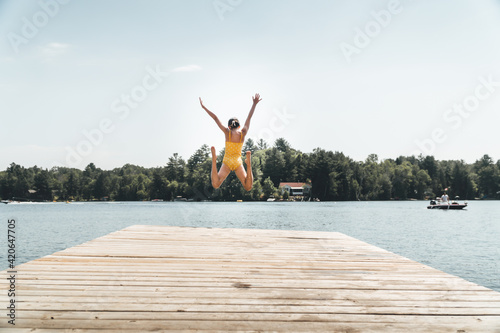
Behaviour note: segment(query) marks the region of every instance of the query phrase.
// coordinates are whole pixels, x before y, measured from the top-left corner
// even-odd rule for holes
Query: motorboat
[[[442,202],[440,198],[436,198],[435,200],[431,200],[429,205],[426,207],[429,209],[434,209],[455,210],[459,210],[463,209],[467,206],[467,202],[461,203],[457,202],[458,198],[457,199],[450,202]]]

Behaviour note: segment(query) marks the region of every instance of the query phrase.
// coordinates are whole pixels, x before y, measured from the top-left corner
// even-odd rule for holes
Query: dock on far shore
[[[336,232],[203,228],[135,225],[16,267],[15,296],[15,326],[9,324],[7,315],[9,281],[6,269],[0,275],[1,303],[0,332],[142,332],[151,331],[218,332],[222,331],[259,332],[500,332],[500,293]]]

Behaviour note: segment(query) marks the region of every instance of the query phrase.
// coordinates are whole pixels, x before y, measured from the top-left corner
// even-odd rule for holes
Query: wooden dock
[[[218,332],[222,331],[281,332],[500,332],[500,293],[437,270],[336,232],[196,228],[135,225],[88,242],[18,266],[16,285],[16,326],[9,325],[5,313],[0,317],[0,332],[142,332],[149,331]],[[4,313],[8,305],[6,271],[2,271],[0,284],[4,291],[0,297]]]

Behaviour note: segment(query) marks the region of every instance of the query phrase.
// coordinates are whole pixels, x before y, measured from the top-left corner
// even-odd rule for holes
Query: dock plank
[[[0,322],[1,332],[63,332],[70,328],[72,332],[136,332],[152,331],[215,332],[227,331],[320,332],[500,332],[500,293],[467,281],[339,233],[304,231],[198,228],[136,225],[18,266],[16,285],[16,326],[9,325],[5,319]],[[0,288],[8,290],[7,271],[1,271]],[[10,300],[4,292],[0,299],[3,305]]]

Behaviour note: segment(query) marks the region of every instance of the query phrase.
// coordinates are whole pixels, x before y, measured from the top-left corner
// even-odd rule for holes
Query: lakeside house
[[[298,182],[281,182],[278,186],[282,189],[282,193],[287,192],[288,192],[289,196],[310,196],[312,187],[311,184],[304,183]]]

